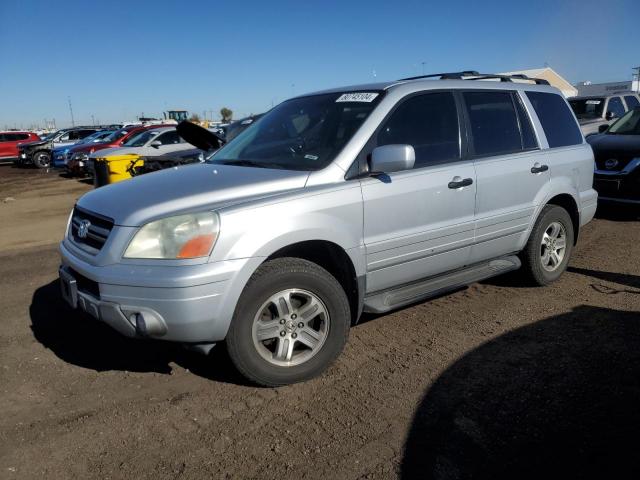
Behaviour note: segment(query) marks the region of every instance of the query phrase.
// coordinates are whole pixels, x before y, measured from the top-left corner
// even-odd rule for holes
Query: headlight
[[[88,154],[84,152],[76,152],[72,157],[72,159],[76,160],[80,160],[85,161],[88,159]]]
[[[125,251],[124,258],[171,259],[182,259],[209,256],[219,232],[219,216],[214,212],[201,212],[203,213],[190,214],[171,217],[151,222],[143,226],[136,234]]]

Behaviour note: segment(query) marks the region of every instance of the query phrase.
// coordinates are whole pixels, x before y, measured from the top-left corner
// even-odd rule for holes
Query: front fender
[[[347,182],[342,185],[295,193],[268,200],[230,207],[220,211],[220,235],[210,261],[220,261],[232,259],[256,257],[266,258],[282,248],[304,241],[319,240],[330,242],[339,246],[347,252],[352,252],[362,247],[362,232],[363,210],[361,189],[358,182]],[[354,264],[357,275],[363,263],[356,254]]]

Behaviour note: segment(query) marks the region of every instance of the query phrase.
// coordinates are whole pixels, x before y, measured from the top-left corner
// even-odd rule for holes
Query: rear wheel
[[[564,208],[554,205],[545,205],[532,231],[528,242],[522,253],[523,272],[537,285],[547,285],[558,279],[566,269],[572,252],[574,241],[574,233],[572,221],[568,213]]]
[[[34,165],[38,168],[45,168],[50,167],[51,161],[51,155],[46,151],[38,151],[33,154],[32,159]]]
[[[350,324],[349,302],[344,291],[336,279],[320,266],[305,260],[294,258],[280,258],[265,263],[257,270],[247,284],[238,303],[226,340],[229,355],[234,364],[245,377],[259,385],[276,386],[308,380],[323,372],[340,354],[347,340]]]

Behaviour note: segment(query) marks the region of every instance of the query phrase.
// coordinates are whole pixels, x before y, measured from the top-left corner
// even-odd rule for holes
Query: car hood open
[[[149,221],[167,216],[210,208],[216,208],[233,203],[264,197],[277,192],[289,191],[304,188],[309,172],[222,165],[205,163],[190,165],[148,174],[93,190],[79,199],[77,206],[113,219],[116,225],[127,226],[140,226]]]
[[[211,151],[219,149],[225,142],[213,132],[202,127],[187,121],[183,121],[177,125],[176,129],[179,136],[183,138],[188,143],[204,151]]]

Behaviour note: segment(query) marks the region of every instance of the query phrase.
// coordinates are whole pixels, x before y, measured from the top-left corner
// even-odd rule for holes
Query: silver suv
[[[258,384],[274,386],[306,380],[322,372],[341,353],[351,327],[363,312],[386,312],[473,282],[520,268],[535,285],[547,285],[564,272],[582,226],[594,217],[598,195],[592,188],[594,159],[562,94],[541,80],[463,72],[337,89],[292,98],[277,106],[203,163],[154,173],[89,192],[76,202],[61,249],[60,275],[63,295],[72,306],[82,309],[126,335],[179,342],[206,353],[216,343],[224,341],[233,362],[244,376]]]

